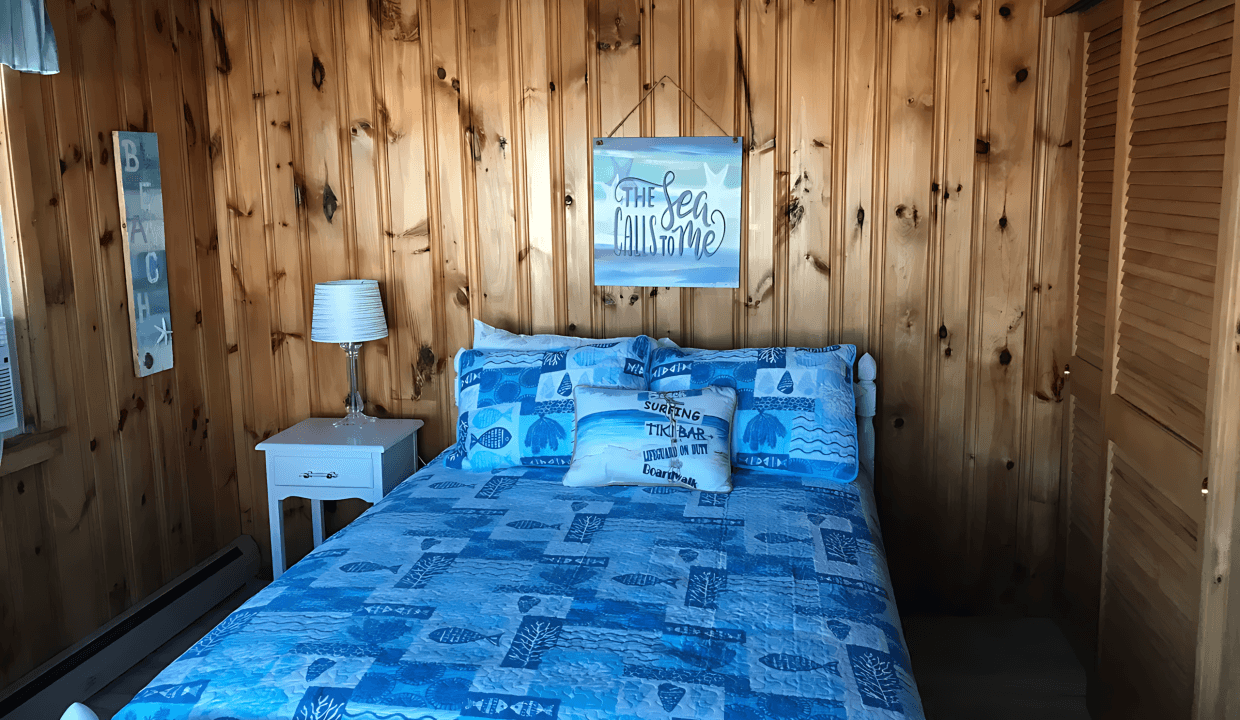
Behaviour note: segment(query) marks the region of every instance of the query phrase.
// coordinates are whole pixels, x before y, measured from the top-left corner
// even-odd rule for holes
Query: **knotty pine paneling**
[[[198,3],[191,0],[117,0],[99,4],[79,1],[47,3],[60,53],[61,73],[43,78],[3,69],[0,131],[0,200],[14,300],[27,426],[40,433],[61,429],[58,453],[43,463],[10,473],[0,463],[0,688],[5,687],[234,539],[240,530],[224,324],[225,320],[209,157],[211,153]],[[144,379],[133,376],[124,263],[111,134],[119,128],[159,134],[175,368]]]
[[[1045,20],[1037,2],[940,2],[625,0],[267,0],[203,0],[200,21],[204,36],[214,182],[243,527],[262,543],[266,537],[264,466],[254,444],[308,416],[340,414],[346,374],[340,349],[308,342],[313,282],[356,275],[381,281],[391,336],[364,346],[364,393],[373,414],[424,418],[421,453],[429,459],[454,440],[451,357],[470,340],[473,317],[515,331],[600,337],[645,332],[690,346],[723,347],[852,342],[876,355],[880,366],[879,487],[897,584],[908,603],[962,608],[1008,604],[1047,608],[1057,534],[1064,367],[1070,351],[1070,280],[1080,108],[1080,31],[1075,16]],[[622,136],[719,134],[711,119],[745,142],[744,261],[737,291],[592,286],[590,138],[610,132],[652,86],[655,92],[616,132]],[[304,507],[286,506],[294,557],[310,547]],[[361,510],[358,503],[340,503],[328,523],[337,526]],[[666,75],[687,89],[701,109],[658,80]]]

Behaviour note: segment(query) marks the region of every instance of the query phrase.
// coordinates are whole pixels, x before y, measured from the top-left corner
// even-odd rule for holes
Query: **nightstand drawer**
[[[333,457],[296,456],[284,456],[268,457],[268,483],[278,486],[370,488],[374,485],[374,462],[371,456]]]

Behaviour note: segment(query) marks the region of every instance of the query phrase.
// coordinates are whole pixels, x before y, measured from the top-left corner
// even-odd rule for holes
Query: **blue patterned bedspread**
[[[163,672],[116,717],[128,720],[166,719],[427,720],[444,718],[810,720],[834,718],[923,718],[892,597],[871,491],[865,478],[848,485],[752,470],[736,471],[730,496],[669,488],[565,488],[561,470],[521,468],[480,474],[447,469],[440,459],[424,469],[246,603]]]

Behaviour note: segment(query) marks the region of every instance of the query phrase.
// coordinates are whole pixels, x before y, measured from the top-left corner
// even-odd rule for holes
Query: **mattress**
[[[847,484],[747,469],[735,472],[733,493],[715,494],[662,487],[565,488],[561,469],[525,468],[479,473],[447,469],[440,458],[416,474],[242,606],[165,670],[115,717],[131,720],[181,719],[424,720],[445,718],[811,720],[834,718],[924,718],[892,595],[871,489],[866,478]]]

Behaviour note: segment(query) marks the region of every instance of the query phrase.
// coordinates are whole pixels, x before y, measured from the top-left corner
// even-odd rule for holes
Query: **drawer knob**
[[[328,479],[334,479],[339,475],[335,472],[330,472],[324,473],[318,472],[308,471],[302,474],[302,477],[307,479],[313,477],[322,477]]]

